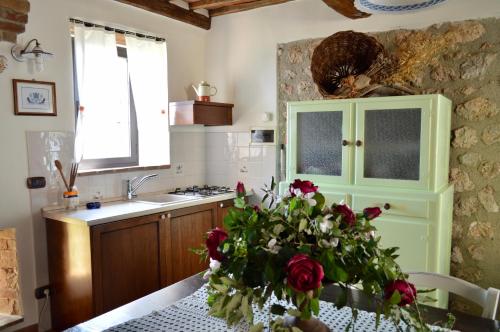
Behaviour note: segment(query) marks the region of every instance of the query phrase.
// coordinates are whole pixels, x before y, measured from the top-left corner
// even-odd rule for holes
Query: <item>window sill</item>
[[[136,171],[151,170],[165,169],[169,169],[172,167],[169,165],[161,165],[157,166],[135,166],[123,167],[111,168],[99,169],[79,170],[78,172],[78,176],[84,176],[95,175],[108,174],[128,172]]]

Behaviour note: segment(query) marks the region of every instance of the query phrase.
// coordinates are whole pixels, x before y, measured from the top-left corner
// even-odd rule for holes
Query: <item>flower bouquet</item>
[[[320,295],[324,285],[335,284],[342,288],[342,296],[337,297],[335,305],[339,308],[347,304],[351,287],[357,287],[373,298],[377,306],[377,326],[382,313],[397,326],[402,321],[415,330],[430,331],[420,316],[416,300],[417,292],[395,261],[397,248],[381,248],[380,237],[375,236],[374,220],[382,213],[378,207],[367,208],[361,213],[355,213],[346,204],[335,204],[325,207],[325,199],[312,182],[296,180],[290,185],[288,194],[283,197],[276,197],[274,178],[271,185],[264,188],[265,194],[263,202],[270,200],[269,207],[247,205],[244,198],[245,192],[243,184],[238,183],[234,209],[230,209],[224,220],[224,230],[217,228],[208,233],[206,247],[197,251],[205,258],[210,257],[210,268],[204,275],[208,279],[210,315],[226,319],[229,326],[245,321],[250,325],[250,331],[262,331],[265,327],[263,322],[254,322],[254,309],[263,307],[272,296],[281,301],[270,305],[270,312],[278,317],[269,322],[269,329],[273,331],[293,331],[308,330],[308,325],[320,311]],[[294,326],[289,326],[290,319],[280,318],[285,315],[296,317]],[[355,323],[357,312],[353,307],[351,323]],[[326,326],[321,330],[329,331]]]

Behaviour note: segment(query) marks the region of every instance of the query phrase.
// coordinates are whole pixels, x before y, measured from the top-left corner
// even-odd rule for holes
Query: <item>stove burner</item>
[[[200,196],[202,197],[219,195],[230,193],[235,191],[230,188],[225,186],[214,186],[204,185],[201,187],[193,185],[194,186],[189,186],[184,189],[178,188],[168,194],[184,195],[195,196]]]

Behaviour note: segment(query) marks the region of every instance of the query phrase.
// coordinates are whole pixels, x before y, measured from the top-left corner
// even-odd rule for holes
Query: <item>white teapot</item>
[[[201,83],[199,83],[197,87],[193,85],[192,86],[196,93],[198,97],[198,100],[203,101],[209,102],[211,96],[215,96],[217,92],[217,88],[212,86],[203,80]],[[212,90],[214,90],[213,92],[212,94]]]

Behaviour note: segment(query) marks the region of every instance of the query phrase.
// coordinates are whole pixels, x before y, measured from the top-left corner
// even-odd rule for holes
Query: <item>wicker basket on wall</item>
[[[325,39],[315,49],[312,57],[311,68],[313,80],[317,85],[320,92],[324,97],[333,98],[358,96],[364,92],[356,90],[356,84],[355,80],[361,78],[365,82],[361,88],[366,91],[367,89],[373,91],[383,79],[389,75],[393,62],[386,52],[383,45],[374,38],[362,33],[351,31],[345,31],[336,33]],[[350,81],[351,86],[347,87],[347,81]]]

